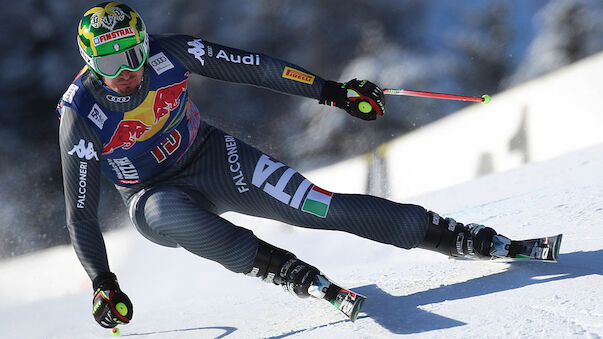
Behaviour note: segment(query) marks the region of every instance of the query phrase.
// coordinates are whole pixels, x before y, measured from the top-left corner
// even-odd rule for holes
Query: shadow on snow
[[[374,284],[355,288],[356,292],[367,296],[367,300],[363,308],[364,313],[390,332],[397,334],[407,334],[448,328],[465,325],[463,322],[442,316],[420,309],[419,306],[480,296],[524,287],[532,285],[596,274],[603,275],[603,269],[600,264],[603,260],[603,250],[586,252],[575,252],[561,255],[557,264],[528,261],[521,261],[511,262],[508,270],[500,273],[489,275],[404,296],[391,296]]]
[[[180,329],[166,330],[140,333],[122,334],[121,337],[136,336],[148,336],[152,335],[173,333],[184,332],[196,331],[209,330],[220,330],[225,332],[220,335],[213,337],[216,338],[223,338],[235,332],[238,328],[223,326],[218,326],[214,327],[200,327],[196,328]]]
[[[382,290],[375,284],[352,288],[355,291],[368,297],[358,319],[370,318],[387,330],[394,334],[409,334],[462,326],[466,323],[424,310],[418,307],[425,305],[486,295],[503,291],[516,289],[533,285],[596,274],[603,275],[603,269],[600,264],[603,260],[603,250],[586,252],[574,252],[561,255],[557,264],[529,261],[520,261],[510,262],[509,269],[503,272],[477,278],[466,281],[434,288],[409,295],[401,296],[393,296]],[[303,332],[321,328],[347,321],[343,320],[295,331],[281,335],[273,338],[282,338]]]

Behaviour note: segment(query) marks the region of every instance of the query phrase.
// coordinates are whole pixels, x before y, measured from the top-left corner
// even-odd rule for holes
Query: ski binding
[[[494,259],[530,260],[538,260],[543,261],[556,262],[558,258],[560,246],[562,238],[562,234],[559,235],[547,237],[523,240],[512,240],[500,235],[495,235],[493,239],[493,244],[491,254]]]

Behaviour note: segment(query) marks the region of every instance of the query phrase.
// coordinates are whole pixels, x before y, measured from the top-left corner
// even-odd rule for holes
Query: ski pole
[[[463,101],[480,102],[487,105],[490,101],[490,95],[485,94],[480,97],[466,96],[451,94],[431,92],[399,89],[383,89],[383,93],[389,95],[398,95],[409,96],[422,97],[442,99]]]

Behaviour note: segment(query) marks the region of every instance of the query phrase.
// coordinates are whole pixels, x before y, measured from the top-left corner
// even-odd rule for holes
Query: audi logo
[[[125,103],[130,101],[130,96],[125,96],[123,97],[111,95],[109,94],[110,95],[106,95],[106,99],[112,102],[119,103]]]

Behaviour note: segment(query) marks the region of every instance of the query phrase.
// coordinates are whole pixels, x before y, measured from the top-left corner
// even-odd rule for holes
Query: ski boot
[[[453,257],[467,257],[477,259],[487,260],[496,257],[506,257],[508,254],[508,244],[510,244],[510,240],[502,235],[498,235],[494,229],[477,224],[469,224],[465,226],[451,218],[441,218],[436,212],[428,211],[428,218],[429,219],[426,237],[418,247],[438,252]]]
[[[283,286],[284,289],[301,298],[309,297],[309,287],[320,272],[314,267],[300,260],[293,254],[285,250],[276,247],[258,239],[258,251],[251,270],[248,275],[258,277],[267,282]]]
[[[248,275],[258,277],[269,283],[280,285],[287,291],[301,298],[312,297],[327,300],[346,315],[351,321],[355,321],[361,306],[366,298],[354,292],[344,289],[332,282],[316,268],[297,258],[294,254],[269,244],[259,239],[258,251],[251,270]]]

